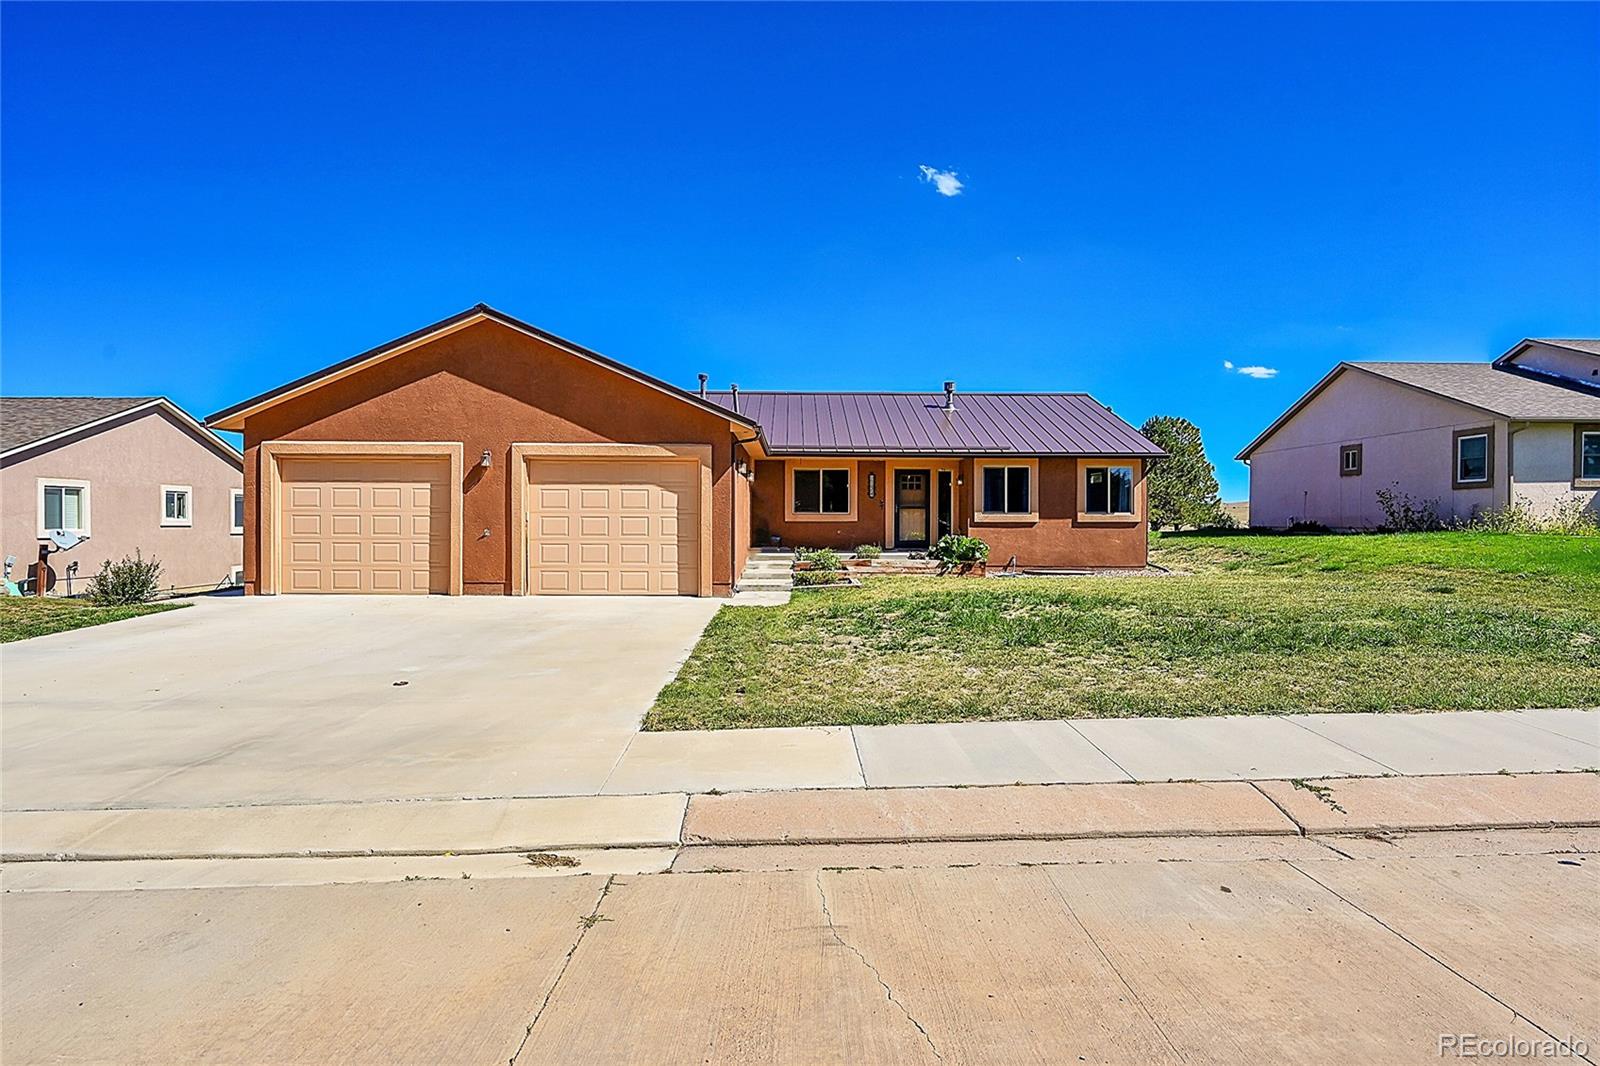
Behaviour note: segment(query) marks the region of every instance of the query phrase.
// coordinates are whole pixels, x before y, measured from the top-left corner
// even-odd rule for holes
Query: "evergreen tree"
[[[1152,528],[1210,525],[1221,521],[1222,512],[1214,466],[1206,457],[1199,428],[1187,419],[1169,416],[1153,416],[1144,423],[1140,432],[1168,453],[1169,458],[1154,461],[1146,479],[1149,522]]]

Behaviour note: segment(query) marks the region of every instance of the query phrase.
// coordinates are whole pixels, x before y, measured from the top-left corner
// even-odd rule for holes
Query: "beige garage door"
[[[529,589],[538,594],[698,595],[699,591],[700,535],[699,498],[700,468],[698,462],[673,460],[566,460],[542,459],[529,461]]]
[[[448,592],[449,465],[446,460],[282,459],[281,464],[282,502],[279,588],[284,593],[420,594]]]

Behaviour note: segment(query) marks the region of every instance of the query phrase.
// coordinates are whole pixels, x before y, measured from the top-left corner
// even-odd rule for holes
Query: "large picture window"
[[[846,515],[850,513],[850,472],[849,468],[829,469],[800,468],[792,471],[792,511],[798,515]]]
[[[1031,470],[1028,466],[1002,466],[992,465],[983,467],[983,489],[982,512],[989,514],[1027,514],[1032,511]]]
[[[1091,466],[1086,469],[1084,510],[1086,514],[1103,515],[1132,515],[1134,474],[1131,466]]]

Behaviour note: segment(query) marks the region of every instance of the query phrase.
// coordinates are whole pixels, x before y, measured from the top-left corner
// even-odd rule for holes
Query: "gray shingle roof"
[[[944,411],[944,393],[739,392],[739,412],[759,425],[772,454],[962,454],[1161,456],[1163,451],[1086,393],[957,393],[955,412]],[[732,410],[731,392],[708,393],[710,401]]]
[[[1600,355],[1600,340],[1592,339],[1529,338],[1531,340],[1544,344],[1561,347],[1581,352]]]
[[[0,397],[0,452],[8,452],[23,445],[55,435],[154,401],[155,397]]]
[[[1510,419],[1525,420],[1581,421],[1600,420],[1600,395],[1505,371],[1485,362],[1351,362],[1354,367],[1452,399],[1479,407]]]

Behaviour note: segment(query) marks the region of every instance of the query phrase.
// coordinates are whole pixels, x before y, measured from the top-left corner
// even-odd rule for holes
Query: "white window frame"
[[[47,488],[71,488],[80,490],[80,510],[81,528],[68,530],[83,536],[90,535],[91,517],[91,499],[92,491],[90,481],[66,478],[45,477],[36,479],[36,496],[37,538],[43,540],[49,537],[48,527],[45,526],[45,496]]]
[[[229,511],[230,529],[230,534],[242,535],[244,531],[243,522],[243,508],[244,490],[240,488],[231,488],[230,493]],[[236,514],[239,519],[238,523],[233,520]]]
[[[1455,437],[1455,484],[1462,486],[1486,486],[1492,484],[1492,457],[1490,432],[1473,432]],[[1484,440],[1484,473],[1482,477],[1470,478],[1462,477],[1462,446],[1467,441]]]
[[[160,495],[160,523],[161,527],[184,528],[192,527],[193,519],[194,493],[191,485],[162,485]],[[169,518],[167,514],[167,493],[181,493],[185,494],[186,514],[181,518]]]

